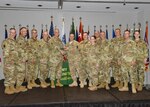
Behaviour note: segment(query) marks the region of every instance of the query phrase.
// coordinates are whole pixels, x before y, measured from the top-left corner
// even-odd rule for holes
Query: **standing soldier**
[[[97,31],[94,33],[94,35],[96,38],[96,44],[99,45],[100,45],[101,42],[100,33],[101,32]]]
[[[82,88],[83,88],[85,84],[86,85],[87,85],[86,80],[88,77],[87,70],[88,64],[87,66],[87,61],[88,53],[86,51],[86,46],[89,42],[88,37],[88,33],[86,32],[84,32],[83,37],[83,42],[82,40],[79,44],[79,48],[78,46],[81,57],[81,62],[80,66],[81,70],[79,72],[80,83],[81,81],[80,86]],[[92,86],[91,83],[90,79],[89,82],[89,86]]]
[[[9,37],[5,40],[3,41],[2,46],[3,51],[4,65],[4,75],[5,79],[4,82],[5,90],[5,94],[14,94],[16,90],[14,87],[14,86],[16,82],[16,77],[15,79],[16,73],[16,64],[18,57],[17,49],[16,44],[16,43],[15,39],[14,39],[16,35],[16,31],[15,28],[10,28]]]
[[[27,40],[26,42],[25,38],[27,34],[27,29],[26,27],[22,27],[20,30],[20,35],[18,37],[16,41],[17,43],[18,58],[17,65],[17,72],[16,79],[17,77],[16,86],[16,91],[18,92],[22,92],[27,91],[27,89],[24,85],[23,87],[22,84],[24,81],[25,78],[26,80],[26,70],[27,66],[26,68],[27,56]]]
[[[49,54],[50,56],[50,62],[49,60],[50,66],[50,74],[51,84],[51,88],[55,88],[55,85],[54,82],[56,78],[57,80],[56,86],[58,86],[62,87],[63,86],[60,82],[61,77],[62,73],[62,67],[63,59],[64,51],[64,47],[62,42],[59,37],[59,30],[57,27],[54,31],[54,35],[49,41],[50,45],[50,49],[51,53]]]
[[[112,59],[111,55],[110,54],[110,42],[106,39],[106,35],[104,31],[103,30],[100,34],[101,39],[101,43],[99,47],[99,57],[98,55],[99,61],[99,84],[100,82],[99,88],[104,88],[104,86],[106,90],[108,90],[111,88],[109,87],[110,81],[110,63]]]
[[[47,88],[46,87],[50,85],[48,84],[47,84],[45,80],[48,78],[48,74],[49,70],[48,66],[49,58],[49,54],[51,54],[49,50],[49,45],[48,40],[49,36],[47,31],[44,31],[43,34],[43,38],[39,43],[38,56],[39,60],[39,64],[40,76],[40,80],[41,84],[39,85],[43,88]]]
[[[28,83],[27,87],[28,89],[32,89],[32,87],[38,87],[38,86],[35,82],[35,81],[37,78],[38,68],[37,70],[38,64],[38,56],[37,58],[38,50],[38,45],[39,47],[37,37],[37,31],[36,29],[32,29],[31,31],[31,35],[32,35],[31,39],[30,39],[27,41],[28,45],[27,51],[28,53],[27,52],[28,56],[28,60],[27,64],[28,68],[28,71],[26,71],[27,73],[27,79]]]
[[[72,79],[73,79],[73,83],[69,85],[71,87],[78,86],[77,79],[77,75],[76,74],[80,71],[79,68],[80,62],[79,64],[80,60],[79,50],[78,47],[79,43],[78,42],[74,40],[74,34],[70,34],[69,39],[70,37],[70,40],[68,44],[67,42],[65,49],[67,52],[67,56],[69,64],[70,71]]]
[[[127,91],[129,90],[128,86],[128,82],[130,82],[132,85],[132,93],[136,93],[136,89],[135,86],[137,77],[137,73],[135,69],[136,59],[137,57],[136,44],[133,40],[130,39],[130,31],[126,30],[124,33],[124,41],[122,45],[121,44],[121,48],[120,53],[121,51],[120,61],[119,63],[121,64],[122,74],[123,79],[124,83],[124,86],[118,90],[121,91]]]
[[[97,57],[98,53],[98,49],[99,50],[96,44],[96,40],[95,36],[91,36],[90,38],[90,42],[86,45],[86,50],[88,51],[86,51],[88,55],[87,60],[87,64],[88,66],[87,71],[89,78],[90,82],[91,80],[92,86],[89,86],[88,89],[92,91],[93,91],[97,90],[98,80],[98,70],[97,72],[98,62],[97,64],[98,60]]]
[[[112,60],[111,64],[112,66],[111,65],[112,69],[112,75],[116,83],[111,86],[111,87],[116,88],[114,87],[122,88],[123,86],[123,82],[121,76],[122,78],[121,73],[121,65],[118,64],[119,54],[120,49],[120,45],[121,45],[123,41],[123,37],[121,37],[121,32],[119,28],[118,28],[116,29],[115,30],[115,39],[114,37],[111,41],[111,51],[113,59]]]
[[[138,91],[142,91],[144,82],[144,78],[145,64],[148,56],[148,52],[147,45],[141,38],[140,40],[140,34],[138,30],[136,30],[134,34],[135,38],[136,45],[137,53],[136,52],[137,56],[138,56],[136,61],[137,61],[136,65],[137,75],[138,79],[137,77],[137,82],[138,86],[137,89]]]

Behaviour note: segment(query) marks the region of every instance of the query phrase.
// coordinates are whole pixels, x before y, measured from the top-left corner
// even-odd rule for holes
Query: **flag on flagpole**
[[[8,37],[7,26],[6,24],[5,26],[5,39],[9,38]]]
[[[74,18],[72,18],[72,23],[70,33],[71,33],[75,35],[75,29],[74,22]]]
[[[132,34],[133,32],[132,36],[132,40],[136,39],[135,38],[134,36],[135,28],[135,24],[136,26],[135,22],[133,25],[133,30]]]
[[[115,37],[114,25],[112,25],[112,38],[116,38]]]
[[[146,23],[145,35],[144,40],[147,44],[147,47],[149,45],[148,40],[148,20]],[[148,54],[147,63],[145,65],[145,71],[148,71],[149,65],[149,48],[148,50]]]
[[[88,32],[87,32],[89,36],[90,32],[90,27],[88,25]]]
[[[44,38],[43,37],[43,23],[41,26],[41,35],[40,39]]]
[[[106,39],[108,39],[108,28],[107,30],[108,26],[106,24]]]
[[[78,42],[81,42],[83,39],[83,27],[82,22],[82,18],[80,16],[80,20],[79,31],[79,37],[78,35],[79,39],[78,37]]]
[[[78,37],[79,33],[78,35],[78,30],[76,26],[76,31],[75,40],[78,41]]]
[[[102,32],[102,26],[100,24],[100,32]]]
[[[94,35],[96,31],[96,26],[94,24]]]
[[[61,39],[64,45],[65,43],[66,45],[66,39],[65,28],[64,17],[62,20],[62,30]]]
[[[19,25],[19,36],[21,34],[20,30],[22,25],[20,23]]]
[[[30,38],[29,33],[29,25],[27,25],[27,36],[26,34],[27,38],[28,40]]]
[[[53,20],[53,16],[51,16],[51,23],[50,27],[49,34],[51,37],[54,36],[54,29]]]

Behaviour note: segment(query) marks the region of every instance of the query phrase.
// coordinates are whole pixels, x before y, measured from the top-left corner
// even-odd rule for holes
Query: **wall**
[[[90,35],[92,35],[94,31],[94,25],[98,26],[97,27],[97,30],[99,30],[99,26],[101,25],[103,26],[102,28],[104,31],[106,27],[105,26],[108,25],[109,37],[110,38],[112,38],[112,26],[114,23],[115,27],[119,27],[119,24],[122,24],[122,30],[124,30],[125,29],[127,24],[129,24],[130,29],[131,28],[133,27],[133,23],[138,23],[138,21],[143,21],[136,17],[138,16],[136,15],[141,16],[136,13],[130,12],[126,12],[108,13],[98,13],[80,12],[66,12],[61,10],[39,11],[16,11],[6,10],[4,11],[0,10],[1,17],[0,20],[0,43],[1,44],[4,39],[4,25],[7,24],[9,28],[15,25],[18,33],[19,24],[23,24],[21,25],[24,26],[29,25],[30,30],[31,28],[34,23],[38,31],[39,36],[40,38],[41,28],[41,24],[45,24],[44,25],[48,24],[48,28],[49,30],[50,22],[50,16],[54,15],[54,25],[58,27],[60,30],[61,32],[62,18],[63,16],[65,19],[65,31],[67,36],[68,36],[70,29],[70,28],[72,21],[72,17],[74,17],[75,27],[76,25],[79,29],[79,17],[82,17],[82,21],[84,26],[84,31],[86,31],[88,30],[88,26],[90,26]],[[4,78],[3,77],[2,68],[0,68],[0,79]],[[2,57],[2,51],[0,47],[0,57]]]

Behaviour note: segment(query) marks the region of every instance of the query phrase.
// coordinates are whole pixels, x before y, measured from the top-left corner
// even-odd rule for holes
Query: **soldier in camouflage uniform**
[[[73,79],[73,83],[68,86],[71,87],[78,86],[77,79],[77,75],[80,70],[80,63],[79,63],[81,59],[80,60],[80,55],[78,47],[79,43],[78,42],[74,40],[74,34],[70,34],[69,39],[70,37],[70,41],[66,44],[65,49],[67,52],[67,56],[69,64],[70,71],[72,79]]]
[[[2,42],[3,55],[4,61],[4,75],[5,79],[4,82],[5,90],[5,94],[14,94],[16,90],[14,87],[14,86],[16,82],[16,77],[15,79],[16,73],[16,63],[18,58],[18,54],[17,50],[16,43],[15,39],[14,39],[16,35],[16,30],[14,28],[10,28],[9,37],[5,40]]]
[[[136,30],[134,34],[135,38],[136,45],[137,53],[136,53],[138,57],[137,58],[136,60],[137,64],[136,62],[137,77],[137,82],[138,86],[137,89],[138,91],[142,91],[144,82],[144,78],[145,64],[148,56],[148,52],[147,45],[141,38],[140,40],[140,34],[138,30]]]
[[[123,82],[121,76],[122,78],[121,73],[121,65],[118,64],[119,54],[120,45],[121,45],[123,41],[123,37],[121,37],[121,32],[119,28],[115,29],[115,39],[114,37],[111,41],[111,50],[112,56],[113,58],[111,63],[112,71],[112,75],[116,83],[111,86],[111,87],[116,88],[114,87],[122,88],[123,86]]]
[[[55,85],[54,82],[56,78],[57,80],[56,86],[58,86],[62,87],[63,86],[60,82],[61,77],[62,73],[62,67],[64,52],[64,47],[62,42],[59,37],[59,29],[56,28],[54,31],[54,36],[49,40],[50,46],[50,52],[51,50],[49,63],[50,67],[50,74],[51,84],[51,88],[55,88]]]
[[[32,29],[31,33],[32,35],[32,36],[29,40],[28,38],[27,45],[28,45],[27,52],[28,57],[27,68],[28,66],[27,75],[27,79],[28,83],[27,87],[28,89],[32,89],[32,87],[38,87],[38,86],[35,82],[36,78],[37,80],[37,76],[38,68],[37,70],[38,64],[38,59],[37,61],[38,57],[37,58],[38,50],[38,45],[39,47],[38,43],[39,43],[37,39],[37,31],[36,29]]]
[[[45,81],[48,77],[49,67],[48,66],[49,62],[48,64],[49,60],[49,54],[51,54],[49,50],[49,45],[48,38],[49,36],[47,31],[44,31],[43,34],[43,38],[41,41],[40,39],[38,52],[39,64],[40,76],[40,80],[41,84],[39,85],[43,88],[47,88],[45,87],[49,86],[49,84],[45,82],[47,81]]]
[[[101,43],[99,47],[99,52],[98,56],[99,60],[99,65],[98,63],[99,67],[99,84],[100,84],[98,88],[104,88],[104,86],[106,90],[109,90],[110,89],[109,85],[110,81],[110,63],[112,59],[112,57],[110,51],[110,42],[106,39],[106,35],[104,31],[103,30],[100,34],[101,39]]]
[[[96,44],[96,40],[95,36],[91,36],[90,38],[90,42],[87,44],[85,48],[86,48],[86,51],[88,55],[87,60],[87,66],[88,64],[87,68],[88,66],[87,71],[89,78],[90,82],[91,80],[92,86],[89,86],[88,89],[92,91],[93,91],[97,90],[98,80],[98,70],[97,72],[98,62],[97,64],[98,60],[97,56],[98,54],[98,50],[99,50]]]
[[[120,88],[119,91],[127,91],[129,90],[128,86],[128,82],[131,82],[132,86],[132,93],[136,93],[136,89],[135,86],[137,77],[137,73],[135,69],[137,54],[136,47],[136,43],[132,40],[130,38],[130,31],[126,30],[124,33],[124,40],[121,46],[120,53],[121,51],[120,61],[119,63],[121,64],[122,74],[123,79],[124,83],[124,84],[123,88]]]
[[[27,89],[24,85],[23,87],[22,84],[24,81],[24,79],[28,79],[26,77],[26,70],[27,66],[26,63],[28,59],[27,58],[27,40],[26,42],[25,38],[27,34],[27,29],[26,27],[22,27],[20,30],[20,34],[17,39],[16,41],[17,45],[18,56],[17,67],[17,71],[16,80],[17,78],[16,83],[16,88],[17,92],[22,92],[27,91]]]
[[[99,45],[101,44],[100,32],[98,31],[97,30],[94,34],[94,35],[96,38],[96,44]]]
[[[84,32],[83,37],[83,42],[82,40],[79,44],[79,48],[78,46],[81,57],[81,59],[80,66],[79,66],[81,70],[78,72],[80,80],[81,84],[80,82],[80,87],[83,88],[85,84],[86,85],[87,85],[86,80],[88,77],[87,71],[88,67],[87,61],[88,53],[86,51],[86,46],[89,42],[88,37],[88,33],[86,32]],[[89,86],[92,86],[91,83],[90,79],[89,82]]]

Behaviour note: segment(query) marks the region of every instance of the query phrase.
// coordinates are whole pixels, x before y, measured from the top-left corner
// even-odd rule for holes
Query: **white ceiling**
[[[61,9],[61,7],[59,8],[58,9],[59,5],[62,5],[62,10],[67,11],[79,11],[96,12],[110,12],[127,11],[133,11],[138,12],[136,11],[150,10],[150,0],[124,0],[126,1],[122,0],[0,0],[0,10],[25,10],[29,11],[38,10],[46,11],[52,9],[57,9],[55,10]],[[81,6],[81,8],[76,8],[76,6]],[[42,7],[38,7],[37,5],[42,5]],[[139,7],[139,9],[134,9],[135,7]],[[7,4],[12,4],[9,6],[5,5]],[[106,9],[106,7],[110,7],[110,9]],[[122,5],[125,3],[126,5]]]

